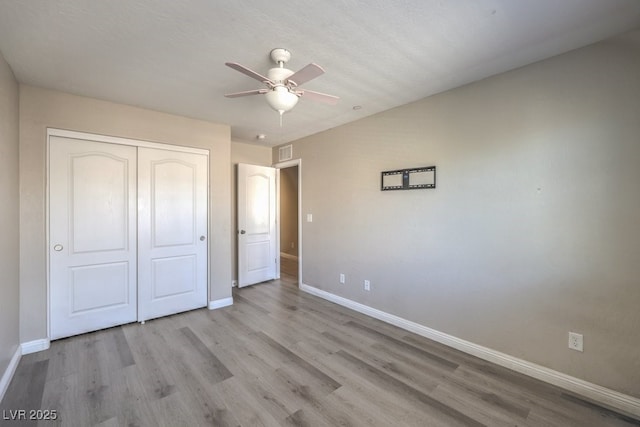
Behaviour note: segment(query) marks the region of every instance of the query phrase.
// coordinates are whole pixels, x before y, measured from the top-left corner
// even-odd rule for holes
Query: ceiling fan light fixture
[[[293,109],[298,102],[299,96],[291,91],[286,87],[282,85],[278,85],[265,94],[267,102],[271,108],[280,113],[280,115]]]

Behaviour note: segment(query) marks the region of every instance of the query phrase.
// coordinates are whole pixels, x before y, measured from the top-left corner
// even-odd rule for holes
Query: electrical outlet
[[[370,291],[370,281],[368,280],[364,280],[364,290],[369,291]]]
[[[346,274],[340,273],[339,278],[339,280],[341,284],[345,284],[346,280],[345,275]]]
[[[293,250],[295,247],[295,246],[294,242],[291,242],[291,245],[290,245]]]
[[[583,352],[583,335],[581,334],[576,333],[572,332],[569,332],[568,346],[569,348],[570,349],[578,351]]]

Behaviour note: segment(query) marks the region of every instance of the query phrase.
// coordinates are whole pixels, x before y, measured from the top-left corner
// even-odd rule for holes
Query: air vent
[[[292,159],[292,145],[288,145],[279,148],[279,160],[280,162],[290,160]]]

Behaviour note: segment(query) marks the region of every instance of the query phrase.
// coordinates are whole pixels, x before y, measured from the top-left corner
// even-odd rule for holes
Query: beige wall
[[[19,237],[18,231],[19,219],[19,183],[18,168],[19,120],[18,116],[19,106],[19,87],[9,66],[0,53],[0,206],[0,270],[1,274],[0,281],[0,379],[2,378],[20,343],[19,336]],[[2,393],[0,389],[0,399]]]
[[[295,256],[298,256],[298,166],[280,169],[280,239],[281,247],[280,252]]]
[[[82,97],[20,85],[20,245],[20,335],[22,343],[44,338],[47,334],[47,320],[45,206],[46,162],[46,128],[50,127],[201,148],[210,149],[210,300],[216,300],[231,297],[230,188],[230,130],[228,126]]]
[[[237,184],[236,180],[237,174],[237,163],[243,163],[264,166],[271,166],[271,148],[252,144],[243,143],[231,141],[231,179],[232,199],[231,210],[232,226],[231,230],[232,254],[232,275],[234,280],[237,280],[237,219],[236,215],[237,197]]]
[[[303,176],[304,214],[313,213],[313,223],[304,222],[303,272],[302,282],[480,345],[640,398],[640,225],[640,32],[634,32],[348,124],[295,142],[294,154],[304,160]],[[380,192],[381,170],[437,165],[437,189]],[[567,349],[567,332],[584,333],[584,354]],[[363,291],[362,280],[371,279],[371,292]],[[347,284],[339,285],[339,273],[346,273]]]

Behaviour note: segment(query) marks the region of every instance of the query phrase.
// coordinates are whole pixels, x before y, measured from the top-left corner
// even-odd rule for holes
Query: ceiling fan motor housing
[[[288,69],[279,67],[275,67],[270,69],[267,74],[268,78],[277,84],[284,84],[287,78],[293,74],[293,71]]]

